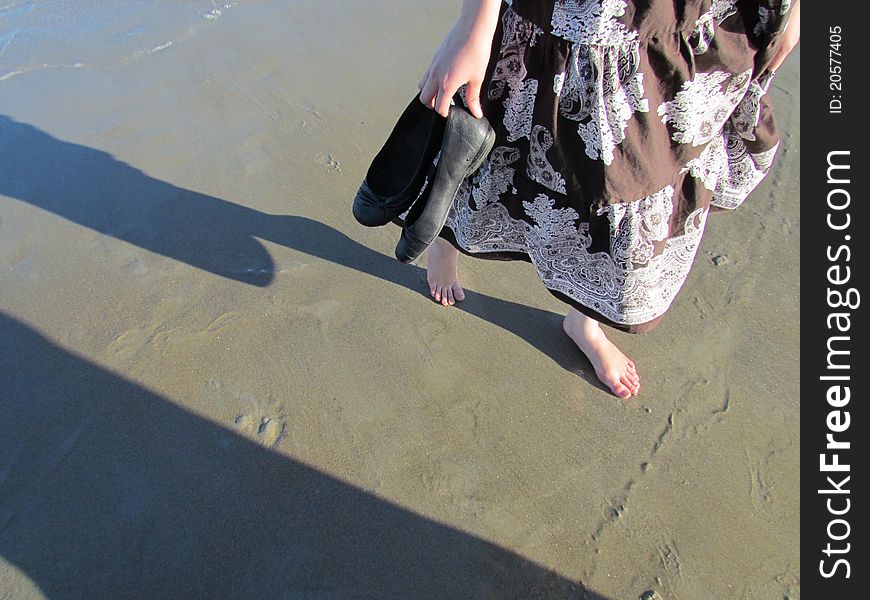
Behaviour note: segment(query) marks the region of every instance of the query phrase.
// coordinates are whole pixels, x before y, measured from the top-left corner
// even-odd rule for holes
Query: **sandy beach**
[[[789,58],[770,91],[784,140],[772,173],[737,212],[712,215],[692,272],[664,322],[648,336],[612,335],[643,373],[642,393],[626,403],[605,392],[588,362],[560,329],[566,308],[543,288],[530,265],[467,259],[459,266],[468,299],[449,309],[429,299],[423,260],[404,266],[393,258],[397,227],[366,229],[355,222],[349,208],[358,185],[459,9],[460,2],[338,1],[43,2],[0,0],[0,598],[636,599],[799,599],[799,180],[800,146],[799,52]]]

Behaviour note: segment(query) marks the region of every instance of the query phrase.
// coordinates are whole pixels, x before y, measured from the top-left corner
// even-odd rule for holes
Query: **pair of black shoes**
[[[386,225],[408,211],[395,253],[398,260],[407,264],[420,256],[436,238],[445,224],[449,210],[462,181],[479,169],[495,143],[495,133],[485,118],[477,119],[458,103],[451,106],[446,119],[424,105],[415,97],[401,116],[384,146],[374,159],[354,200],[352,212],[359,223],[370,227]],[[434,174],[427,179],[437,158]]]

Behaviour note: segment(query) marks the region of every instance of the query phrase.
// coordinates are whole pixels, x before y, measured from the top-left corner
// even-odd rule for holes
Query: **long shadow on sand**
[[[274,280],[275,264],[257,237],[418,291],[425,280],[421,267],[402,264],[363,245],[327,225],[302,216],[271,215],[215,197],[184,189],[154,178],[100,150],[62,141],[36,128],[0,114],[0,194],[21,200],[91,229],[226,278],[265,288]],[[550,357],[563,368],[576,373],[598,389],[608,391],[596,378],[590,364],[561,331],[561,315],[496,298],[468,290],[465,301],[456,307],[514,333]]]
[[[300,598],[361,599],[529,598],[607,600],[508,550],[402,508],[308,466],[264,448],[52,343],[26,324],[0,313],[0,441],[0,557],[20,570],[49,598]]]

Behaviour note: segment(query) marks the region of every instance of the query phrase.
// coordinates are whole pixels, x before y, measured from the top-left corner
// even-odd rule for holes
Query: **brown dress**
[[[485,258],[530,261],[546,288],[562,300],[602,322],[630,332],[649,331],[667,310],[684,282],[696,254],[710,207],[737,208],[768,171],[779,142],[765,96],[773,74],[766,68],[788,16],[790,0],[646,0],[516,0],[504,3],[481,96],[484,113],[497,132],[495,147],[481,169],[461,186],[441,235],[465,253]]]

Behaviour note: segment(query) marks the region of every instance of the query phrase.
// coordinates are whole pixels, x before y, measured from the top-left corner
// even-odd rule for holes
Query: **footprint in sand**
[[[248,414],[238,414],[235,418],[234,423],[238,430],[244,435],[250,439],[266,447],[274,447],[278,442],[284,431],[284,420],[279,417],[258,417]]]
[[[237,151],[244,168],[246,175],[253,176],[267,172],[271,167],[272,163],[272,159],[267,149],[267,145],[270,133],[259,131],[245,137],[241,142]]]
[[[340,173],[342,169],[340,164],[331,154],[327,153],[321,153],[317,155],[317,161],[320,167],[332,172]]]
[[[113,339],[108,348],[107,354],[114,363],[122,363],[131,362],[148,344],[153,334],[151,330],[133,328],[122,332]]]

